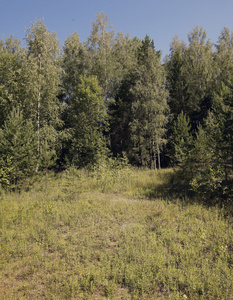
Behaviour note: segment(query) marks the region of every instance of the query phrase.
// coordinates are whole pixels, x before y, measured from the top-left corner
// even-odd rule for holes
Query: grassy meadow
[[[126,168],[98,169],[93,172],[70,170],[57,175],[50,175],[33,184],[29,191],[1,194],[0,207],[0,299],[177,299],[233,299],[233,227],[232,217],[225,215],[224,210],[216,207],[208,207],[196,202],[189,202],[183,197],[170,197],[168,191],[170,177],[174,176],[172,169],[158,171],[144,170],[137,170]]]

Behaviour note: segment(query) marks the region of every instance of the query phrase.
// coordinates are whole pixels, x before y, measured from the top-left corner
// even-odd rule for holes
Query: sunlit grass
[[[147,170],[136,170],[127,168],[112,170],[97,170],[93,173],[82,170],[78,172],[72,169],[55,177],[44,178],[28,192],[7,194],[0,200],[0,299],[233,299],[233,238],[232,219],[223,217],[223,212],[214,207],[208,208],[198,204],[190,204],[178,199],[162,198],[162,190],[167,188],[173,170],[162,170],[158,172]]]

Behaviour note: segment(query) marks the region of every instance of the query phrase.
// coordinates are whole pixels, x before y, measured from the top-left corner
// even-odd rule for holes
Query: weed
[[[37,183],[27,192],[5,194],[0,203],[0,299],[6,299],[211,299],[233,299],[233,278],[232,269],[233,263],[232,218],[225,219],[223,211],[215,207],[205,207],[197,203],[191,204],[179,199],[168,198],[167,187],[173,170],[154,171],[129,169],[126,165],[126,168],[107,169],[106,174],[101,170],[90,172],[84,170],[67,172],[58,177],[48,178],[48,184],[45,190],[43,181]],[[162,198],[162,188],[166,189]]]

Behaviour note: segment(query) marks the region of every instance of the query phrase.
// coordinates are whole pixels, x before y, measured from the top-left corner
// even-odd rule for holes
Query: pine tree
[[[31,120],[24,120],[23,115],[19,108],[13,108],[12,112],[11,112],[6,120],[2,129],[0,129],[0,161],[1,175],[0,182],[4,185],[17,184],[26,178],[34,174],[35,170],[36,162],[36,137]]]
[[[232,61],[233,55],[233,33],[228,28],[224,28],[219,38],[216,48],[216,53],[215,57],[217,69],[216,91],[214,95],[213,106],[214,114],[218,122],[218,136],[215,141],[218,141],[217,148],[218,159],[217,159],[219,167],[223,173],[222,190],[223,197],[232,199],[233,183],[233,124],[233,92],[232,88],[233,78],[233,65]]]
[[[230,32],[230,31],[226,26],[222,31],[219,37],[218,41],[216,45],[216,50],[215,59],[217,66],[216,70],[217,76],[217,82],[216,80],[217,87],[217,91],[222,89],[222,85],[224,85],[227,87],[231,87],[232,82],[233,70],[233,66],[232,62],[233,58],[233,32]]]
[[[190,119],[182,111],[178,116],[176,121],[174,122],[170,139],[171,148],[170,151],[170,157],[173,164],[173,165],[177,165],[180,166],[184,164],[189,154],[189,152],[192,148],[192,139],[191,130]]]
[[[21,90],[22,84],[22,80],[21,75],[24,53],[24,51],[20,45],[20,41],[12,36],[10,38],[3,40],[5,41],[0,41],[0,127],[3,126],[4,122],[12,109],[20,104],[23,96]]]
[[[233,52],[233,42],[232,33],[225,27],[221,34],[216,48],[217,50],[214,56],[214,61],[211,67],[211,72],[215,74],[213,81],[214,85],[212,90],[210,111],[208,111],[206,120],[204,118],[203,126],[199,126],[196,133],[196,138],[194,142],[194,146],[189,155],[183,170],[186,180],[189,184],[190,188],[206,201],[214,198],[218,198],[222,200],[227,199],[232,199],[233,183],[233,132],[232,126],[233,122],[232,88],[233,68],[232,62]],[[201,91],[202,85],[198,94],[200,97],[204,90]]]
[[[225,190],[224,194],[230,195],[233,189],[233,91],[222,82],[222,89],[220,90],[218,95],[215,95],[214,102],[214,114],[217,124],[217,130],[215,129],[214,141],[216,145],[217,155],[216,160],[220,169],[221,169],[224,175],[223,178],[223,184],[222,189]]]
[[[218,116],[216,116],[213,112],[209,111],[208,115],[204,123],[204,127],[200,124],[197,129],[192,143],[190,146],[183,163],[179,165],[179,171],[178,175],[185,184],[187,189],[192,191],[206,202],[211,201],[215,198],[216,200],[223,196],[223,191],[224,171],[221,164],[222,148],[221,142],[222,138],[222,134],[221,123]]]

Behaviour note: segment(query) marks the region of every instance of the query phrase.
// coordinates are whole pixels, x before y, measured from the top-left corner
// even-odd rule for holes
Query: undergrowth
[[[232,217],[224,217],[223,210],[213,207],[206,207],[198,203],[189,203],[183,199],[171,199],[167,189],[173,170],[152,171],[148,170],[137,170],[127,167],[107,168],[103,166],[91,171],[83,170],[78,171],[73,168],[59,175],[51,175],[37,183],[27,192],[2,194],[0,204],[0,299],[233,299],[233,260]],[[166,197],[162,198],[163,186]]]

